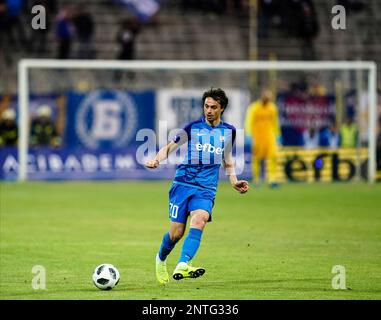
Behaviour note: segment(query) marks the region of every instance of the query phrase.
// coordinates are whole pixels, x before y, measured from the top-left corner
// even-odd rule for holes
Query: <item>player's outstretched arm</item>
[[[242,194],[246,193],[249,189],[250,188],[248,182],[245,180],[238,180],[235,172],[235,168],[233,159],[229,155],[223,162],[224,166],[226,170],[226,173],[229,177],[230,182],[233,188]]]
[[[178,147],[178,144],[172,141],[161,149],[159,151],[153,160],[150,160],[145,163],[145,166],[148,168],[154,169],[158,167],[161,161],[162,161],[168,157],[168,155]]]

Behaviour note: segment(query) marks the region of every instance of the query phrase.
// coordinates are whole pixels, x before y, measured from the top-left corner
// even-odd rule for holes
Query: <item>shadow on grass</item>
[[[337,294],[381,294],[381,289],[367,290],[360,290],[349,287],[345,290],[336,290],[330,287],[330,279],[322,278],[306,278],[304,279],[282,279],[230,280],[225,279],[217,280],[207,280],[198,282],[194,282],[195,287],[204,286],[206,290],[221,290],[221,288],[227,289],[231,286],[234,287],[234,291],[240,291],[240,286],[243,286],[242,291],[252,290],[254,300],[256,294],[275,292],[280,292],[289,291],[301,293],[306,292],[317,292],[331,293],[333,297]],[[165,287],[160,286],[153,284],[148,287],[130,287],[126,285],[119,286],[111,291],[105,291],[95,288],[66,289],[46,290],[26,292],[10,293],[8,294],[4,293],[0,295],[0,299],[28,299],[33,300],[38,299],[71,299],[68,295],[73,294],[73,299],[87,300],[100,298],[107,299],[113,299],[117,293],[120,299],[120,294],[137,293],[145,293],[151,290],[153,295],[159,290],[163,292],[172,293],[186,288],[181,286],[182,282],[179,282],[172,282]],[[80,293],[87,294],[83,297],[79,297],[75,295]],[[303,285],[301,286],[295,286],[296,283]],[[189,278],[187,285],[191,283]],[[50,296],[57,296],[57,298],[53,298]],[[285,300],[290,299],[285,296]],[[279,287],[273,285],[279,284]],[[152,298],[156,300],[161,298]],[[311,286],[307,287],[310,282]],[[63,297],[59,297],[62,293]]]
[[[103,297],[107,298],[107,294],[111,292],[110,298],[112,298],[112,293],[121,294],[131,292],[144,292],[148,289],[157,289],[156,287],[152,286],[152,288],[142,287],[137,287],[119,286],[111,291],[97,289],[95,286],[93,288],[89,287],[87,288],[75,289],[57,289],[35,290],[26,292],[8,293],[8,294],[3,292],[0,296],[0,300],[3,299],[12,299],[12,297],[25,297],[25,299],[43,299],[48,298],[52,295],[59,296],[61,294],[65,295],[64,299],[69,299],[71,298],[66,298],[67,294],[70,293],[74,294],[83,293],[93,294],[93,296],[89,296],[89,298],[83,298],[83,300],[94,298]],[[167,289],[164,287],[159,287],[157,288],[163,290]],[[56,300],[61,299],[58,296]]]
[[[241,285],[245,286],[245,289],[253,289],[259,291],[283,291],[287,290],[305,292],[319,291],[336,293],[340,292],[344,292],[369,293],[381,293],[381,289],[367,290],[358,290],[355,288],[348,287],[347,289],[343,290],[337,290],[333,289],[330,285],[330,279],[322,278],[310,278],[306,279],[267,279],[249,280],[251,279],[243,280],[224,280],[208,281],[208,289],[214,288],[219,288],[222,286],[226,286],[228,283],[236,285]],[[300,287],[282,285],[287,283],[305,283],[306,287]],[[324,288],[320,287],[307,287],[308,283],[310,283],[316,286],[320,284],[324,284]],[[282,284],[280,287],[266,286],[266,284]],[[257,286],[259,285],[265,285],[263,286]]]

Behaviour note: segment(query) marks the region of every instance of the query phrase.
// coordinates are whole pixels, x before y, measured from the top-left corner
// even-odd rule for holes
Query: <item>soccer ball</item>
[[[120,278],[120,276],[119,272],[116,267],[111,264],[104,263],[96,267],[92,276],[94,285],[98,288],[102,290],[110,290],[115,287],[118,283]]]

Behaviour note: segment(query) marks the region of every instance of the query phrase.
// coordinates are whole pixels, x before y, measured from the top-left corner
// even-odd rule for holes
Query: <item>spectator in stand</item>
[[[274,24],[280,26],[281,23],[280,6],[279,0],[259,0],[258,7],[258,36],[261,38],[268,38],[268,30],[271,22],[273,19]]]
[[[58,40],[58,46],[57,59],[66,59],[70,58],[71,52],[73,33],[74,35],[74,28],[71,21],[72,13],[72,9],[69,7],[65,7],[60,10],[57,16],[56,27],[56,33]]]
[[[77,6],[75,12],[75,13],[72,19],[73,24],[75,28],[75,30],[79,44],[78,52],[77,57],[80,59],[92,59],[95,57],[95,53],[93,45],[93,38],[95,27],[93,18],[91,14],[85,9],[80,6]]]
[[[320,72],[312,72],[307,76],[308,94],[311,96],[326,96],[328,92],[323,80],[322,81]]]
[[[305,0],[301,2],[301,14],[300,19],[301,17],[300,26],[300,37],[302,41],[302,60],[316,60],[315,46],[314,41],[317,36],[319,32],[319,26],[315,9],[313,2]]]
[[[46,147],[51,146],[56,147],[61,146],[62,140],[57,131],[56,126],[52,118],[52,113],[51,108],[47,105],[43,105],[38,108],[37,113],[37,117],[32,121],[31,128],[31,145],[35,147]]]
[[[12,53],[19,51],[23,49],[28,52],[30,42],[26,35],[24,27],[24,23],[22,20],[22,13],[24,9],[24,0],[6,0],[1,2],[0,3],[0,11],[2,12],[3,18],[1,22],[4,34],[8,41],[3,46],[10,52],[9,58],[9,62],[12,62]]]
[[[319,132],[319,146],[322,147],[333,149],[337,149],[340,145],[340,137],[337,126],[336,121],[334,118],[332,118],[329,125],[322,128]]]
[[[16,121],[16,114],[14,110],[9,108],[4,111],[3,112],[0,118],[0,147],[10,147],[15,146],[17,145],[18,137],[18,129]]]
[[[131,19],[126,19],[122,21],[119,29],[116,36],[116,42],[120,45],[120,49],[118,54],[117,59],[122,60],[131,60],[135,59],[136,54],[135,50],[135,46],[136,38],[140,30],[140,25],[139,21],[135,18],[129,18]],[[122,75],[122,71],[115,71],[115,79],[120,80]],[[128,73],[129,76],[133,77],[133,73]]]
[[[303,136],[304,146],[306,149],[314,149],[318,147],[319,145],[319,135],[315,127],[310,127],[303,132]]]
[[[129,18],[131,19],[126,19],[122,21],[121,26],[117,33],[117,38],[116,36],[117,41],[120,46],[120,50],[117,58],[120,60],[130,60],[135,59],[135,43],[136,37],[139,31],[140,27],[138,20],[134,18]]]
[[[354,121],[354,116],[349,115],[348,117],[347,115],[346,121],[341,125],[340,130],[340,146],[344,148],[356,148],[357,146],[358,141],[359,137],[359,130],[357,125]]]
[[[318,35],[320,30],[314,3],[312,0],[286,0],[283,5],[288,7],[285,15],[287,16],[288,29],[291,34],[301,39],[302,43],[302,49],[301,60],[315,60],[316,58],[314,40]]]

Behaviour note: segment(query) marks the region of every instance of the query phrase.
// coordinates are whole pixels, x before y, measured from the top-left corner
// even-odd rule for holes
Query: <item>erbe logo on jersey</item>
[[[82,143],[87,147],[91,149],[95,149],[101,147],[111,147],[115,148],[125,146],[134,136],[137,124],[137,112],[135,104],[133,100],[127,93],[119,91],[106,91],[98,90],[88,94],[79,107],[76,116],[76,131]]]
[[[200,143],[196,144],[196,150],[199,151],[213,153],[217,153],[215,154],[220,155],[223,153],[224,149],[224,148],[214,146],[209,143],[203,144]]]

